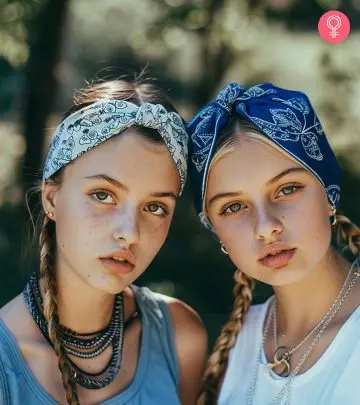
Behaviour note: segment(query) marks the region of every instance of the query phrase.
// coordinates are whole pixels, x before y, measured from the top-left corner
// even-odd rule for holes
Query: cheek
[[[316,255],[321,253],[329,247],[331,240],[331,228],[329,219],[324,211],[320,210],[314,210],[310,216],[309,213],[298,220],[296,225],[298,230],[299,243],[302,243],[309,248],[309,253],[312,252]]]
[[[74,249],[78,249],[80,244],[82,248],[89,245],[95,231],[99,228],[100,223],[104,224],[109,219],[103,218],[102,214],[94,211],[90,201],[87,200],[86,196],[75,196],[73,195],[69,198],[64,198],[59,201],[59,205],[60,209],[57,209],[57,218],[56,222],[57,232],[57,238],[60,248]]]
[[[327,210],[327,203],[323,201],[323,195],[319,195],[317,200],[312,197],[314,196],[309,196],[309,199],[296,206],[283,211],[285,229],[289,231],[294,239],[294,243],[296,243],[296,238],[307,242],[308,245],[314,242],[317,244],[322,243],[329,243],[331,236],[331,228]]]
[[[150,217],[151,213],[147,215],[149,216],[145,215],[142,221],[141,232],[141,240],[146,238],[149,242],[149,244],[154,245],[163,244],[168,234],[171,221],[171,219],[157,218],[156,217],[152,218]]]
[[[243,267],[243,265],[248,259],[252,257],[252,253],[254,249],[254,238],[253,236],[254,232],[250,224],[245,221],[237,221],[234,219],[229,219],[231,220],[219,221],[214,227],[217,235],[220,240],[225,246],[229,254],[230,258],[237,267]]]

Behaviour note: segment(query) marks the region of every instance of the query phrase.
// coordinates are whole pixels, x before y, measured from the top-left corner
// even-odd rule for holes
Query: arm
[[[187,305],[178,300],[170,300],[168,306],[172,317],[175,333],[175,342],[179,365],[180,376],[179,387],[179,394],[182,405],[195,405],[202,391],[202,382],[207,356],[207,334],[204,326],[200,318],[196,312]]]

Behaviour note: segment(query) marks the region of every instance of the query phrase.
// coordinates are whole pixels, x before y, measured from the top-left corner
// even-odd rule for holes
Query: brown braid
[[[58,359],[58,366],[61,372],[62,376],[63,385],[66,391],[66,398],[69,405],[79,405],[80,403],[78,398],[76,382],[73,378],[68,356],[61,342],[59,323],[56,282],[55,271],[55,246],[56,242],[55,233],[55,223],[45,216],[42,230],[40,234],[40,246],[41,250],[40,265],[40,270],[43,281],[44,295],[44,315],[48,323],[48,328],[49,336]]]
[[[358,256],[360,252],[360,228],[353,224],[349,218],[341,214],[336,214],[336,223],[333,227],[333,232],[336,238],[335,242],[337,248],[345,254],[350,253],[353,258]]]
[[[58,359],[58,365],[62,375],[63,384],[66,391],[67,402],[72,405],[79,404],[76,381],[74,379],[69,357],[61,343],[58,309],[56,278],[55,274],[56,250],[56,238],[55,223],[46,216],[43,218],[43,212],[39,220],[43,223],[40,235],[40,245],[41,251],[40,264],[40,268],[44,289],[44,314],[48,324],[49,335]],[[176,111],[174,107],[165,94],[164,94],[155,86],[145,81],[142,74],[133,81],[122,79],[117,79],[90,84],[84,89],[79,91],[72,106],[65,115],[65,118],[72,113],[79,110],[100,100],[109,99],[126,100],[135,104],[140,105],[146,102],[163,105],[169,111]],[[149,141],[156,144],[164,142],[158,131],[154,129],[137,126],[137,132]],[[66,168],[58,171],[49,181],[53,182],[59,186],[62,184],[62,173]],[[46,182],[32,189],[41,193],[42,186]]]
[[[227,365],[229,353],[230,349],[234,346],[238,334],[243,324],[252,300],[252,293],[254,286],[254,280],[239,270],[234,273],[235,285],[233,291],[235,300],[232,313],[228,322],[223,328],[215,344],[214,350],[208,361],[208,365],[205,374],[205,383],[206,405],[212,405],[216,403],[216,398],[220,388],[220,383],[224,375]]]

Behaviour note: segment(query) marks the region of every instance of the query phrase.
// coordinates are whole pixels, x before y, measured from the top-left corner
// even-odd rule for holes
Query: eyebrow
[[[209,202],[209,206],[215,202],[216,200],[231,197],[236,197],[241,195],[243,193],[239,192],[226,192],[222,193],[219,193],[212,197]]]
[[[308,172],[305,168],[299,167],[293,167],[288,169],[287,169],[277,175],[268,181],[266,184],[269,185],[274,183],[283,177],[291,173],[296,172]]]
[[[296,172],[307,172],[307,170],[303,168],[299,167],[294,167],[285,170],[274,177],[267,182],[266,185],[269,185],[274,183],[283,177],[291,173]],[[226,192],[222,193],[219,193],[215,195],[210,199],[208,204],[209,206],[215,202],[216,201],[220,199],[231,197],[237,197],[241,195],[243,193],[239,192]]]
[[[97,174],[99,175],[88,176],[84,177],[87,179],[91,179],[104,180],[118,188],[126,192],[129,192],[129,188],[125,185],[117,180],[107,175],[103,174]]]
[[[172,198],[172,199],[176,200],[177,198],[176,194],[172,192],[154,192],[156,193],[151,193],[150,196],[159,198],[164,197]]]
[[[84,178],[89,179],[94,179],[103,180],[126,192],[128,193],[129,191],[129,187],[128,187],[119,181],[105,174],[97,174],[99,175],[87,176]],[[164,197],[171,198],[175,200],[177,199],[177,197],[175,193],[171,192],[155,192],[150,194],[151,197],[155,197],[159,198]]]

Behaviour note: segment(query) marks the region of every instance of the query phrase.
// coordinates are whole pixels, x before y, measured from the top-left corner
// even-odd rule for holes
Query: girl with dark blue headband
[[[32,275],[23,292],[0,310],[0,405],[104,404],[109,405],[195,405],[201,390],[207,347],[206,331],[196,313],[182,302],[134,285],[135,280],[147,269],[167,237],[177,200],[183,189],[187,171],[187,136],[183,121],[167,98],[153,85],[141,81],[112,80],[91,85],[78,94],[73,105],[55,131],[45,163],[41,185],[38,190],[41,196],[40,269]]]
[[[202,223],[219,237],[222,251],[236,264],[234,295],[234,307],[229,321],[223,328],[209,361],[205,376],[205,404],[234,405],[354,405],[359,403],[358,380],[360,369],[360,271],[359,266],[360,230],[346,217],[338,213],[340,197],[339,167],[318,119],[308,99],[303,93],[282,89],[267,83],[245,89],[233,83],[228,85],[190,121],[187,127],[190,137],[190,174],[197,212]],[[253,286],[256,280],[272,285],[275,294],[262,305],[251,306]]]

